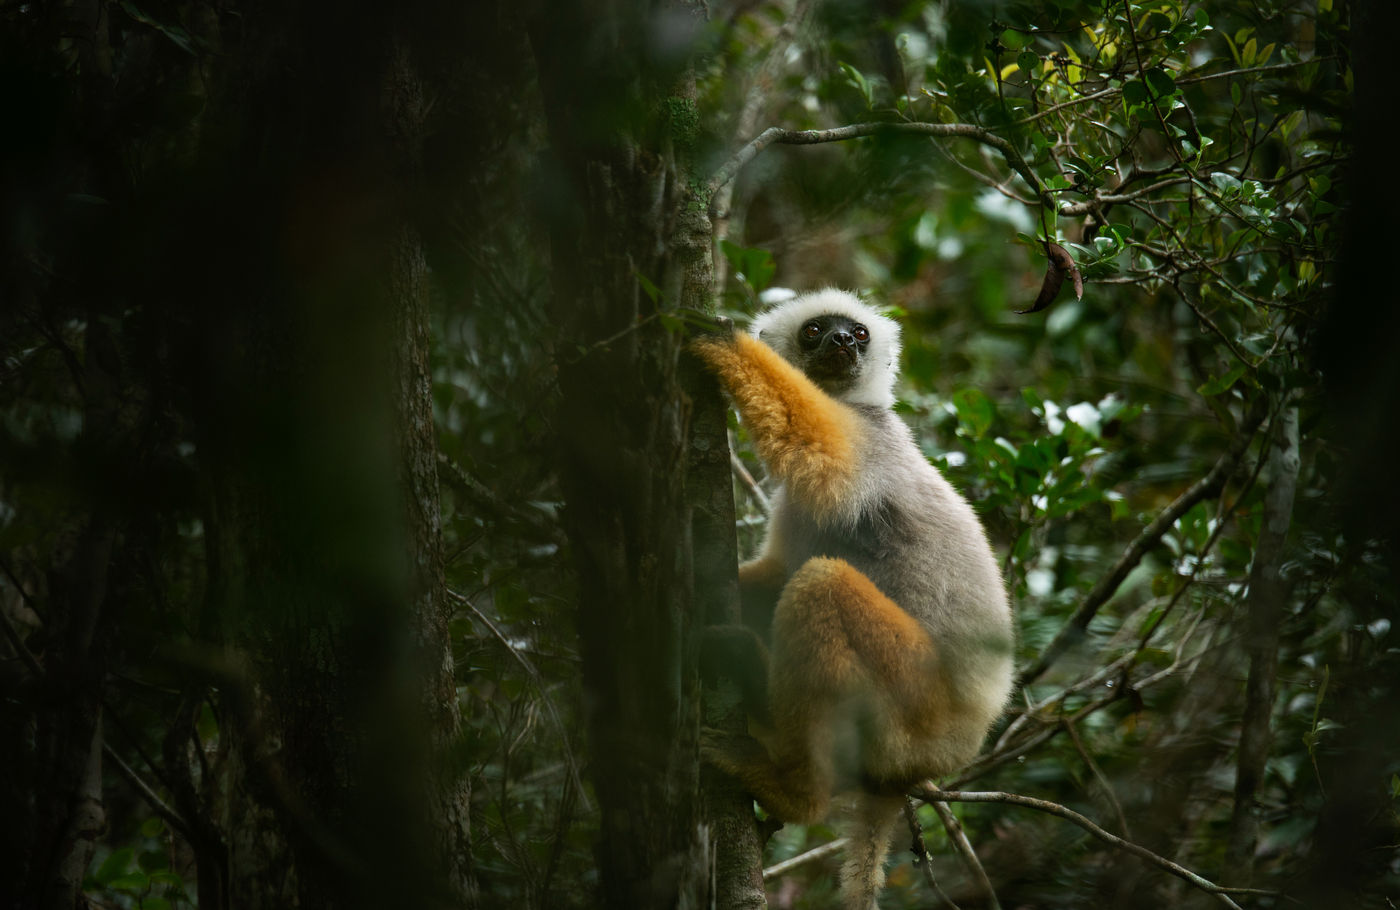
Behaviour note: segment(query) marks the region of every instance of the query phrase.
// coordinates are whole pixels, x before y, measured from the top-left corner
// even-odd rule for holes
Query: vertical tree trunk
[[[687,358],[684,379],[694,405],[687,482],[693,512],[692,529],[695,611],[703,625],[734,624],[742,622],[736,569],[738,556],[726,405],[717,382],[693,358]],[[714,906],[720,910],[761,910],[767,905],[762,876],[763,841],[753,809],[753,800],[737,779],[707,765],[701,768],[702,809],[715,857]],[[722,683],[704,690],[704,725],[736,732],[746,730],[747,716],[735,686]]]
[[[586,2],[551,6],[531,27],[558,180],[553,228],[554,293],[560,337],[559,376],[563,397],[558,423],[560,477],[567,505],[564,517],[581,589],[578,616],[588,717],[590,765],[603,816],[598,854],[604,905],[644,908],[708,906],[709,839],[700,822],[696,739],[699,693],[692,633],[690,517],[685,485],[688,413],[677,367],[682,340],[659,317],[683,300],[709,297],[709,235],[701,204],[689,197],[664,114],[686,108],[686,31],[697,26],[698,7]]]
[[[81,340],[68,355],[72,399],[81,408],[81,427],[68,470],[99,495],[94,503],[61,502],[47,519],[62,528],[45,580],[24,593],[42,602],[37,656],[6,615],[4,655],[18,659],[21,680],[5,679],[0,719],[1,812],[9,835],[0,849],[0,905],[62,910],[83,906],[83,881],[107,822],[103,785],[104,701],[125,566],[130,564],[122,534],[128,517],[121,498],[108,492],[130,485],[133,426],[143,403],[140,393],[125,389],[121,357],[108,325],[115,270],[108,256],[79,244],[41,253],[42,243],[29,236],[18,243],[45,257],[46,278],[39,280],[27,264],[6,277],[0,297],[42,320],[76,320],[83,326]],[[96,133],[113,115],[112,56],[105,9],[98,3],[77,2],[26,21],[31,36],[65,35],[77,75],[66,99],[87,127]],[[21,222],[39,238],[59,220],[37,201],[79,190],[115,194],[127,189],[118,169],[119,152],[109,144],[90,142],[67,148],[60,176],[36,164],[13,184],[8,173],[0,173],[7,190],[21,186],[35,194]],[[28,63],[38,71],[51,62],[40,48]],[[6,265],[14,238],[5,236]],[[46,100],[57,106],[60,97],[49,94]],[[70,111],[51,113],[60,122]]]
[[[206,124],[205,164],[213,189],[208,217],[224,229],[217,241],[227,293],[203,314],[201,448],[212,478],[208,520],[211,578],[234,668],[220,695],[230,710],[223,731],[232,753],[224,824],[229,844],[229,905],[238,907],[471,906],[474,896],[468,821],[469,783],[444,760],[459,733],[442,572],[435,451],[428,366],[427,272],[412,212],[426,100],[413,61],[412,9],[381,9],[348,17],[339,8],[307,3],[244,11],[240,41]]]
[[[1290,588],[1281,573],[1286,539],[1291,523],[1300,462],[1297,408],[1286,404],[1267,450],[1270,466],[1260,534],[1255,547],[1246,600],[1245,645],[1249,660],[1246,696],[1236,767],[1235,794],[1227,847],[1227,862],[1237,884],[1248,887],[1253,877],[1254,855],[1258,839],[1256,793],[1263,779],[1272,740],[1271,725],[1275,698],[1280,626],[1284,618]]]

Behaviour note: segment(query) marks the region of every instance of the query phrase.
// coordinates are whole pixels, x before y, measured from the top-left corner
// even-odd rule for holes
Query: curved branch
[[[1037,810],[1069,820],[1102,841],[1130,853],[1183,879],[1200,889],[1215,895],[1223,904],[1236,910],[1242,910],[1227,894],[1242,890],[1223,887],[1139,845],[1109,833],[1084,816],[1057,803],[1000,791],[944,791],[927,781],[910,792],[929,803],[960,802],[985,802],[1009,804]]]
[[[706,186],[712,199],[719,189],[731,181],[743,167],[765,149],[774,144],[808,145],[842,141],[887,133],[908,133],[939,138],[967,138],[997,150],[1017,174],[1053,209],[1053,200],[1047,198],[1040,181],[1021,155],[1009,141],[979,126],[959,123],[949,124],[918,122],[868,122],[821,130],[791,130],[775,127],[765,130],[741,148],[716,171]]]
[[[962,825],[943,801],[925,800],[934,808],[946,830],[949,839],[967,867],[971,876],[986,897],[988,907],[992,910],[1001,910],[1001,906],[990,880],[967,837]]]

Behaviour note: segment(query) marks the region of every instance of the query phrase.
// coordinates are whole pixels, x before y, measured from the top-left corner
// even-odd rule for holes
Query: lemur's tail
[[[854,811],[847,825],[847,857],[842,869],[841,884],[842,907],[846,910],[875,910],[877,896],[884,882],[884,862],[892,837],[901,817],[905,799],[902,795],[896,796],[862,794],[857,800]]]

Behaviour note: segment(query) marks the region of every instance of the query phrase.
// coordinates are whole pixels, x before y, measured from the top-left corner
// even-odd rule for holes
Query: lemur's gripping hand
[[[733,321],[727,317],[705,313],[695,310],[687,309],[683,311],[685,323],[689,336],[693,339],[716,337],[726,338],[733,335],[735,331]]]
[[[687,327],[691,335],[686,347],[728,386],[729,375],[735,365],[734,352],[738,336],[732,320],[727,317],[696,313],[687,316]]]

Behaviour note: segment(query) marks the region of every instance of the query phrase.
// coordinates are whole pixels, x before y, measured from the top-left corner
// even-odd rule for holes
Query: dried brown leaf
[[[1045,245],[1048,259],[1046,273],[1038,296],[1030,308],[1016,311],[1020,314],[1027,314],[1044,310],[1052,303],[1059,293],[1067,275],[1072,278],[1076,299],[1082,299],[1083,291],[1083,279],[1072,256],[1059,244],[1047,242]]]

